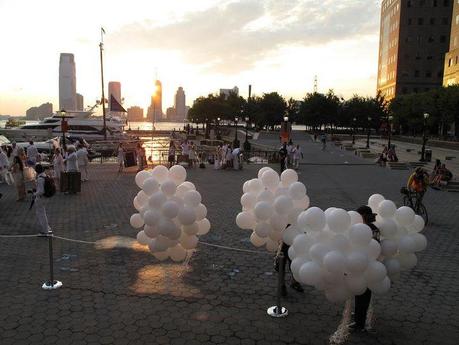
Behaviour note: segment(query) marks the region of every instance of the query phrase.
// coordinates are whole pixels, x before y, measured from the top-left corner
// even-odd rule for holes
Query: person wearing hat
[[[418,194],[421,200],[427,189],[427,187],[429,183],[429,177],[426,171],[420,167],[418,167],[413,174],[411,174],[407,182],[407,188],[412,192],[414,192]]]
[[[371,297],[371,290],[367,288],[364,293],[355,297],[354,321],[349,327],[351,331],[364,332],[366,331],[365,326],[368,308],[369,308]],[[379,242],[380,240],[380,232],[378,228],[373,224],[376,219],[376,215],[369,206],[364,205],[360,207],[356,210],[362,217],[363,223],[370,227],[373,233],[373,239]]]

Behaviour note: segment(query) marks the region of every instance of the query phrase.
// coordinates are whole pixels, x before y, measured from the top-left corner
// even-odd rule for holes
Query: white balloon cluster
[[[416,263],[414,252],[422,250],[426,247],[426,238],[418,233],[424,226],[422,218],[415,216],[413,211],[407,207],[396,208],[395,204],[379,195],[372,195],[369,200],[369,206],[379,214],[375,225],[380,229],[383,240],[381,244],[373,238],[373,233],[369,226],[365,225],[359,213],[332,207],[324,211],[316,207],[309,208],[298,216],[298,227],[304,232],[294,237],[292,245],[289,249],[289,256],[292,261],[291,270],[296,280],[324,292],[327,299],[332,302],[342,302],[353,296],[362,294],[368,288],[376,294],[384,294],[390,289],[391,283],[390,277],[394,279],[401,269],[411,269]],[[379,261],[384,256],[384,262]]]
[[[427,240],[425,236],[419,233],[425,228],[425,223],[422,217],[418,215],[409,207],[403,206],[397,209],[393,202],[385,199],[381,194],[373,194],[368,201],[368,206],[377,214],[375,225],[380,229],[381,235],[381,255],[384,259],[383,262],[386,267],[388,276],[393,280],[397,279],[400,272],[414,268],[417,262],[416,252],[423,251],[427,245]]]
[[[133,214],[130,219],[130,225],[137,229],[144,228],[137,235],[138,242],[148,246],[150,250],[157,259],[164,260],[170,257],[174,261],[183,261],[189,252],[196,248],[198,241],[198,235],[203,235],[208,233],[210,229],[210,221],[206,218],[207,209],[201,202],[201,195],[196,190],[194,184],[186,180],[186,169],[179,165],[175,165],[168,170],[165,166],[157,166],[151,171],[140,171],[135,178],[136,185],[141,189],[133,200],[134,206],[139,213]]]
[[[265,245],[268,251],[275,252],[283,238],[289,242],[295,236],[299,234],[299,230],[296,226],[298,216],[301,212],[309,207],[310,200],[306,193],[306,188],[303,183],[299,182],[297,173],[291,169],[287,169],[280,175],[270,167],[262,167],[258,173],[258,177],[245,182],[243,186],[243,194],[241,198],[242,211],[236,216],[236,223],[239,228],[253,231],[250,237],[250,241],[254,246],[259,247]],[[292,225],[284,232],[288,224]]]

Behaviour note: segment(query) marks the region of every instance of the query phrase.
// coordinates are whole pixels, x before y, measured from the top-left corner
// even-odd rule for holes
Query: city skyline
[[[98,50],[100,26],[105,28],[104,56],[105,80],[119,80],[122,84],[126,107],[137,105],[147,109],[156,78],[162,81],[164,106],[173,105],[176,88],[182,86],[187,92],[188,106],[197,97],[217,92],[221,88],[239,87],[241,96],[247,97],[248,84],[253,84],[253,95],[277,91],[285,97],[303,98],[307,92],[312,92],[314,76],[319,76],[319,91],[325,92],[330,88],[347,99],[356,93],[371,96],[375,94],[378,59],[380,1],[376,0],[323,1],[309,0],[280,3],[276,1],[226,1],[204,0],[191,3],[175,1],[161,2],[153,5],[147,1],[134,1],[130,3],[102,1],[95,3],[83,0],[74,8],[72,16],[66,16],[65,5],[47,0],[41,2],[0,0],[0,29],[11,34],[0,37],[1,46],[9,47],[9,53],[0,55],[0,72],[2,76],[0,87],[0,114],[23,115],[28,107],[47,102],[58,104],[58,73],[59,53],[66,52],[74,54],[77,64],[78,91],[85,96],[85,105],[93,105],[100,96],[100,70]],[[19,16],[22,24],[16,29]],[[26,14],[23,10],[25,5],[28,9]]]

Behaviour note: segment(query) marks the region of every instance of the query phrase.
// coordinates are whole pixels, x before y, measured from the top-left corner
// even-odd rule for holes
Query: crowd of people
[[[230,144],[219,144],[216,149],[215,155],[210,158],[210,163],[214,163],[214,169],[218,170],[221,169],[231,169],[238,170],[242,169],[242,160],[243,158],[242,151],[239,146],[234,147]]]
[[[299,169],[299,164],[300,160],[304,157],[303,153],[299,145],[294,145],[291,138],[288,142],[284,142],[282,146],[279,151],[280,169],[281,172],[288,168],[291,168],[297,170]]]

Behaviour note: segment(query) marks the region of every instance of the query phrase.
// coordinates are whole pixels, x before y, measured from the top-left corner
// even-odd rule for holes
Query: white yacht
[[[5,136],[12,141],[26,141],[31,139],[38,140],[44,140],[62,135],[61,126],[61,118],[58,113],[35,124],[27,124],[15,128],[5,129],[0,128],[0,134]],[[88,141],[104,140],[103,127],[103,118],[91,116],[92,112],[84,111],[79,112],[72,112],[66,114],[68,126],[67,135],[77,137],[81,137]],[[112,117],[106,117],[107,139],[113,140],[124,139],[129,139],[128,135],[124,133],[124,122],[118,118]]]

